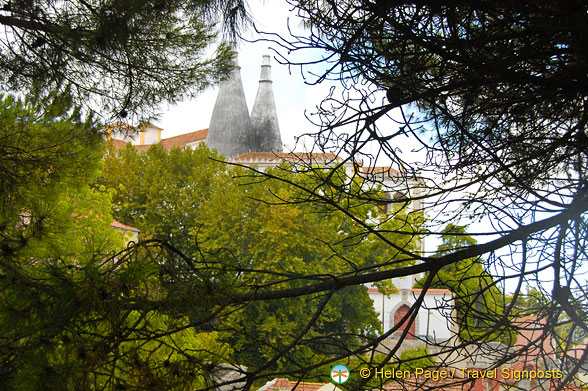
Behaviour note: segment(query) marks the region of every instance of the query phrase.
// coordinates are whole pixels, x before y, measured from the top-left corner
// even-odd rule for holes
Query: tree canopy
[[[216,61],[201,56],[214,38],[209,23],[220,14],[238,17],[243,9],[240,2],[97,1],[93,2],[12,1],[1,4],[0,23],[7,29],[1,44],[2,88],[31,92],[44,106],[4,99],[0,121],[3,206],[0,227],[1,381],[4,388],[207,388],[214,366],[245,360],[253,368],[242,373],[246,388],[267,374],[307,375],[320,366],[370,351],[395,330],[376,336],[370,320],[356,317],[365,300],[365,284],[428,272],[422,291],[405,318],[413,322],[424,295],[449,268],[480,261],[496,286],[513,292],[511,300],[487,326],[498,328],[529,299],[523,296],[525,286],[537,287],[541,301],[531,320],[513,322],[516,335],[529,337],[511,347],[488,343],[482,332],[419,353],[419,358],[444,357],[439,366],[483,359],[488,369],[516,360],[539,367],[559,366],[566,374],[557,387],[570,381],[580,367],[563,368],[550,344],[568,348],[588,331],[586,289],[587,187],[586,67],[587,5],[580,1],[533,2],[463,1],[447,6],[436,1],[401,2],[304,0],[291,2],[306,22],[307,34],[283,39],[271,36],[286,53],[282,60],[298,65],[292,56],[307,49],[319,54],[317,83],[334,78],[346,88],[340,99],[332,91],[319,108],[316,151],[336,153],[341,160],[331,169],[309,165],[299,172],[222,169],[216,177],[199,177],[179,164],[193,158],[176,151],[169,155],[157,147],[143,156],[162,162],[153,166],[128,152],[128,162],[105,174],[130,173],[104,189],[87,189],[97,170],[98,134],[67,102],[120,117],[149,114],[151,106],[164,99],[175,100],[220,79],[229,70],[229,48],[221,46]],[[139,226],[150,239],[118,251],[123,239],[107,229],[111,202],[127,223]],[[375,183],[367,184],[366,167],[380,162],[383,156],[397,172],[384,190],[401,196],[387,200]],[[472,222],[474,242],[460,243],[445,225]],[[447,249],[422,253],[414,240],[424,235],[441,238]],[[402,336],[383,359],[364,359],[380,367],[397,358]],[[422,159],[409,162],[402,153],[408,136]],[[165,177],[168,171],[186,173],[200,188]],[[394,205],[390,214],[376,218],[372,205],[386,201]],[[426,205],[429,217],[425,226],[421,211],[402,207],[417,202]],[[191,152],[200,165],[217,168],[202,151]],[[471,313],[479,301],[471,300],[461,310]],[[340,174],[344,163],[354,168],[350,175]],[[337,305],[352,306],[343,319]]]
[[[197,264],[195,271],[178,265],[175,270],[165,269],[173,283],[169,288],[181,296],[194,289],[195,279],[208,286],[195,289],[206,289],[208,305],[223,304],[230,306],[235,295],[266,289],[303,288],[308,281],[327,279],[333,274],[345,273],[351,264],[357,271],[375,265],[394,267],[402,260],[402,255],[391,251],[369,236],[357,236],[355,226],[349,217],[333,208],[316,208],[313,202],[290,203],[302,196],[289,181],[305,187],[320,181],[315,172],[294,174],[288,163],[270,171],[282,180],[270,180],[260,183],[252,182],[249,171],[244,168],[230,168],[220,162],[202,145],[195,149],[164,151],[160,145],[155,145],[142,154],[129,144],[124,150],[109,152],[99,185],[118,190],[114,200],[114,216],[140,228],[144,238],[165,240]],[[257,368],[284,371],[292,375],[307,374],[309,365],[321,363],[334,355],[347,354],[382,332],[365,287],[356,286],[349,289],[274,300],[256,301],[254,297],[226,318],[216,316],[211,328],[226,331],[226,340],[234,350],[233,362],[248,366],[254,374]],[[377,203],[357,203],[352,206],[356,218],[367,221],[379,212]],[[391,232],[387,237],[408,249],[418,246],[416,241]],[[391,230],[398,224],[408,224],[400,212],[396,221],[387,223]],[[195,306],[193,317],[201,317],[202,309]],[[414,219],[414,230],[422,222]]]
[[[9,97],[1,97],[0,108],[1,165],[14,174],[2,182],[3,201],[1,206],[0,239],[0,389],[26,390],[60,389],[64,390],[115,389],[191,389],[208,385],[216,367],[232,349],[218,340],[218,333],[201,331],[191,327],[188,317],[153,310],[147,303],[163,293],[158,287],[158,269],[149,251],[136,249],[135,259],[124,245],[129,238],[111,227],[112,191],[90,187],[99,170],[103,144],[98,132],[83,122],[66,106],[55,104],[49,107],[41,107]]]
[[[3,1],[0,10],[0,23],[6,31],[0,42],[0,81],[3,89],[46,96],[57,94],[67,97],[85,109],[105,115],[107,120],[135,116],[145,120],[158,111],[157,104],[163,101],[175,102],[179,99],[192,96],[226,76],[231,68],[229,46],[220,44],[214,51],[218,31],[223,30],[234,36],[249,19],[243,1],[164,1],[120,0],[60,1],[41,0],[37,1]]]

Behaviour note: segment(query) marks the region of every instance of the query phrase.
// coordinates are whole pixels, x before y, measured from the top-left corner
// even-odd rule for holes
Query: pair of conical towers
[[[207,135],[206,142],[210,149],[214,148],[226,157],[231,158],[250,152],[282,152],[282,144],[272,86],[270,56],[264,55],[262,59],[261,72],[256,98],[250,115],[249,115],[242,82],[240,68],[238,64],[237,55],[233,57],[234,67],[229,78],[221,83],[212,115]]]

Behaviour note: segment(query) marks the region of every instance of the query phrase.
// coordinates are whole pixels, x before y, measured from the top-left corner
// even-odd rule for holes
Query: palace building
[[[122,148],[129,142],[140,151],[146,151],[151,145],[159,143],[167,150],[176,149],[194,148],[202,143],[224,155],[229,161],[246,165],[255,165],[261,170],[277,166],[283,161],[288,161],[295,165],[299,163],[327,166],[341,163],[342,159],[331,153],[285,152],[282,144],[277,109],[275,104],[270,61],[270,56],[265,55],[262,59],[261,69],[257,93],[250,113],[248,109],[241,77],[241,70],[235,57],[235,66],[229,78],[221,83],[208,128],[167,138],[161,138],[162,129],[150,123],[144,123],[136,128],[123,122],[117,122],[109,125],[109,133],[115,147]],[[453,304],[453,297],[450,291],[441,289],[432,289],[426,293],[424,303],[409,331],[405,348],[412,348],[426,345],[428,341],[444,341],[450,338],[452,331],[447,320]],[[374,287],[368,285],[368,292],[385,331],[398,324],[422,291],[413,288],[415,278],[404,278],[394,281],[400,292],[393,294],[384,294]],[[369,167],[362,169],[361,173],[366,179],[392,188],[399,183],[400,173],[389,167]],[[422,209],[421,202],[415,201],[408,207],[414,210]],[[416,178],[411,191],[413,197],[420,190]],[[390,345],[405,328],[400,327],[398,332],[390,337]],[[398,192],[388,195],[391,199],[405,196]],[[344,166],[352,173],[356,168],[345,162]],[[420,239],[420,245],[424,250],[424,243]],[[384,202],[383,209],[387,207]]]

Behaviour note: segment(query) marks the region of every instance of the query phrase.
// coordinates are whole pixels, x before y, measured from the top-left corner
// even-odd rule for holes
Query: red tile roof
[[[563,355],[578,360],[582,358],[586,350],[588,350],[588,342],[586,342],[586,343],[575,346],[572,348],[563,353]]]
[[[290,380],[285,378],[276,378],[261,388],[260,390],[267,391],[290,391],[295,389],[297,391],[316,391],[325,385],[324,383],[299,382]]]
[[[111,139],[110,141],[116,150],[117,149],[121,149],[126,147],[127,143],[126,141],[115,139]]]
[[[177,147],[181,149],[185,147],[187,144],[198,141],[204,141],[207,136],[208,129],[204,129],[196,131],[176,136],[164,139],[163,138],[161,142],[165,150],[170,150]]]
[[[204,141],[207,136],[208,128],[184,134],[163,139],[161,141],[162,146],[168,151],[176,147],[181,149],[185,147],[187,144],[198,141]],[[126,146],[127,142],[117,139],[112,139],[111,141],[116,149],[124,148]],[[122,122],[116,122],[109,125],[113,128],[121,127],[122,128],[135,129],[134,127]],[[150,148],[150,144],[145,145],[133,145],[141,152],[145,151]],[[162,130],[162,129],[148,122],[141,125],[140,128],[147,127],[156,128],[154,129]]]
[[[123,230],[124,231],[130,231],[139,232],[139,229],[123,224],[115,220],[113,220],[111,224],[111,227]]]
[[[156,145],[154,144],[144,144],[142,145],[134,145],[138,152],[146,152],[152,145]]]
[[[517,328],[517,339],[515,344],[515,348],[525,350],[527,357],[550,355],[555,354],[555,350],[551,342],[551,338],[549,330],[546,327],[546,319],[543,318],[539,319],[533,315],[512,320],[511,324]],[[525,347],[527,346],[531,346],[527,349]]]

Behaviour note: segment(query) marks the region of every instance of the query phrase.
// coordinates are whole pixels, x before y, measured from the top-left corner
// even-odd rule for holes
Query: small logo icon
[[[344,365],[340,364],[337,364],[331,368],[331,371],[330,376],[332,380],[335,384],[342,384],[346,382],[349,378],[350,373],[348,368]]]

